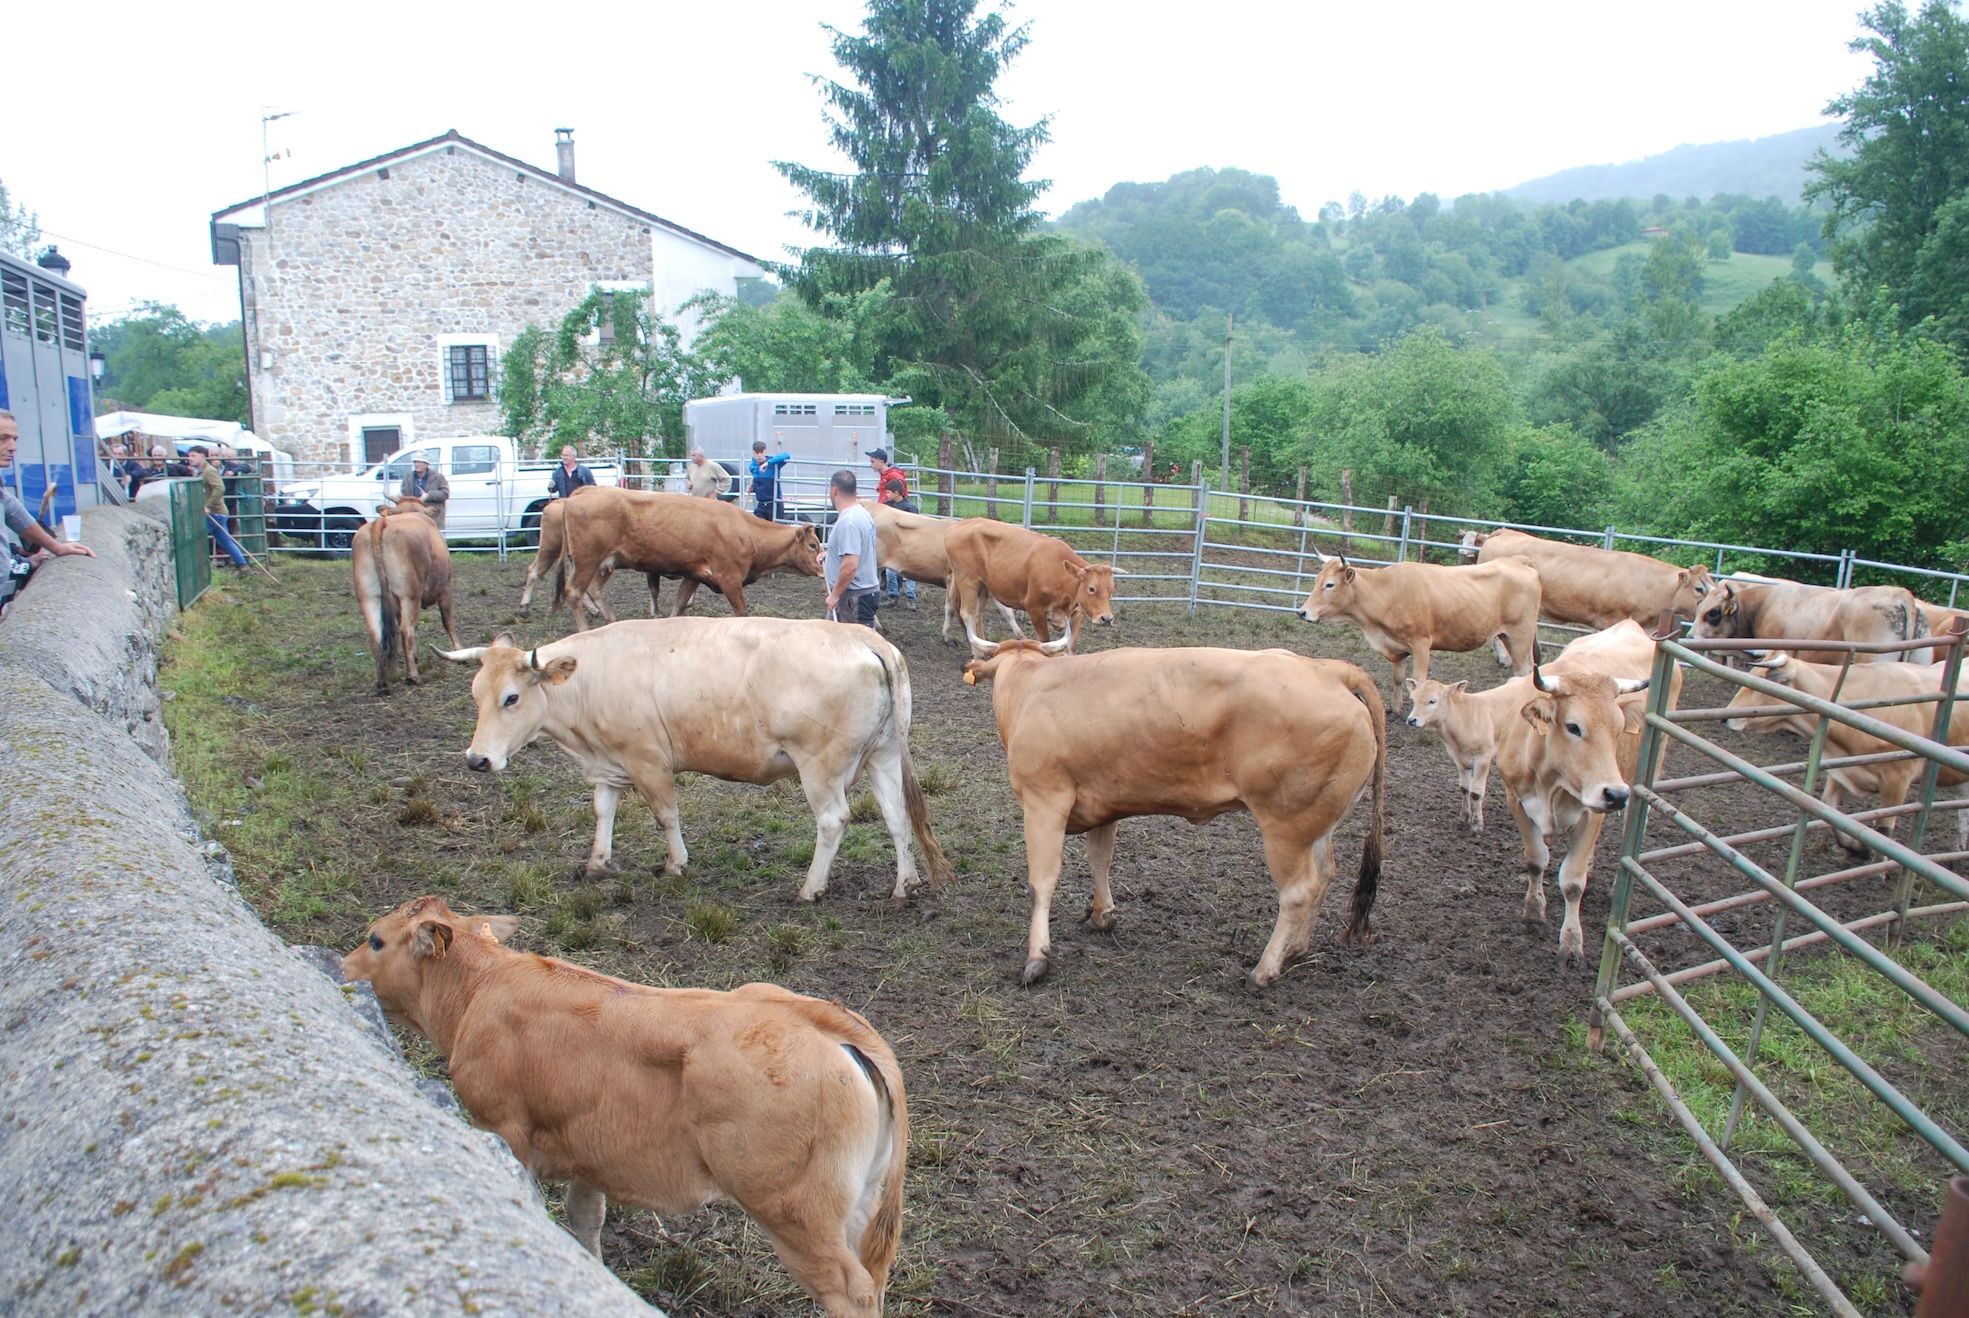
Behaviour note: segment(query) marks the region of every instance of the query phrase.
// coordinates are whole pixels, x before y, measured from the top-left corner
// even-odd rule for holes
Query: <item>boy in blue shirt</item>
[[[752,447],[752,457],[747,468],[755,498],[755,514],[764,520],[773,521],[784,520],[784,513],[777,496],[777,483],[780,470],[789,459],[791,454],[784,452],[765,457],[767,445],[763,440],[754,440]]]

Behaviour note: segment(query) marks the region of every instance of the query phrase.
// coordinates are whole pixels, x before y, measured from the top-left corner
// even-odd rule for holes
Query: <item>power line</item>
[[[120,258],[199,277],[224,281],[228,277],[211,270],[200,270],[183,267],[138,256],[112,249],[69,235],[59,233],[43,228],[40,232],[44,236],[56,239]]]

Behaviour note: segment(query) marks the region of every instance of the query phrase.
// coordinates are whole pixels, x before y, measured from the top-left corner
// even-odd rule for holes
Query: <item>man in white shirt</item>
[[[690,451],[686,471],[688,493],[692,496],[718,499],[725,495],[731,485],[732,475],[719,463],[710,462],[702,450],[695,448]]]

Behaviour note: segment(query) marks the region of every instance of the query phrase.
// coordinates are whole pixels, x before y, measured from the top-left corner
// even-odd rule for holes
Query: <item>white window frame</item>
[[[654,294],[652,282],[645,280],[597,280],[589,282],[589,293],[600,292],[609,293],[630,292]],[[583,337],[582,341],[585,346],[596,347],[600,346],[600,332],[598,326],[589,330]]]
[[[350,414],[347,419],[347,440],[350,462],[357,471],[367,470],[363,440],[363,430],[370,428],[394,427],[399,429],[401,440],[398,452],[417,445],[414,417],[409,413],[368,413],[364,414]]]
[[[500,353],[500,337],[494,334],[478,333],[474,334],[442,334],[437,336],[440,394],[445,406],[497,404],[498,396]],[[450,349],[459,346],[483,346],[487,349],[488,369],[488,396],[483,399],[453,399],[450,365]]]

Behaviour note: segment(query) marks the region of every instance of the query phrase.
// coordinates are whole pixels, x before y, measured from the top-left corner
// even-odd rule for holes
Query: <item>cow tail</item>
[[[1905,629],[1904,639],[1913,640],[1932,635],[1926,614],[1921,608],[1919,600],[1915,599],[1908,604],[1909,624]],[[1903,662],[1914,662],[1919,651],[1903,651],[1900,657]],[[1926,652],[1929,662],[1934,662],[1937,651],[1932,649]]]
[[[911,708],[911,692],[906,659],[896,650],[894,668],[883,663],[892,706],[895,711],[900,747],[900,765],[905,805],[915,837],[924,854],[932,892],[954,878],[954,873],[931,827],[926,797],[914,770],[908,737]]]
[[[1372,776],[1369,829],[1365,840],[1353,895],[1350,921],[1343,938],[1348,943],[1364,945],[1372,940],[1371,912],[1376,900],[1384,849],[1387,748],[1386,714],[1378,687],[1363,673],[1356,669],[1350,674],[1348,686],[1367,709],[1375,738],[1375,762]]]
[[[880,1170],[881,1186],[876,1206],[856,1245],[857,1257],[876,1284],[878,1311],[889,1273],[898,1254],[902,1229],[902,1204],[909,1135],[909,1120],[901,1073],[892,1052],[885,1046],[871,1051],[849,1043],[852,1054],[871,1081],[877,1094],[879,1119],[887,1129],[887,1158]]]

